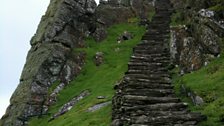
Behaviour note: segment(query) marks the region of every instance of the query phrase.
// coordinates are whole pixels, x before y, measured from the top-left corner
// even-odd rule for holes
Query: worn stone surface
[[[51,117],[49,121],[51,121],[60,116],[66,113],[74,107],[79,101],[83,99],[89,95],[90,95],[90,92],[87,90],[86,90],[82,92],[77,96],[76,96],[70,100],[70,101],[65,104],[59,109],[57,113],[56,113]]]
[[[203,105],[204,103],[204,102],[203,98],[198,95],[189,88],[188,88],[183,84],[182,83],[180,90],[180,91],[182,94],[183,95],[189,97],[194,105]]]
[[[93,106],[87,109],[87,112],[94,112],[112,103],[111,102],[111,101],[108,102],[100,103]]]
[[[96,65],[96,66],[100,66],[104,61],[104,53],[102,52],[97,52],[94,57],[94,61]]]
[[[56,1],[51,1],[51,2],[45,15],[43,16],[36,33],[30,42],[32,46],[27,56],[27,60],[22,73],[19,85],[13,94],[10,100],[10,105],[7,109],[6,114],[2,117],[1,121],[3,126],[22,126],[27,124],[27,120],[31,117],[46,114],[45,107],[45,102],[48,96],[48,89],[54,81],[58,80],[62,81],[66,83],[72,80],[74,76],[78,74],[81,69],[83,62],[82,60],[76,60],[83,56],[79,54],[72,55],[72,48],[82,47],[83,43],[83,39],[87,32],[94,32],[95,27],[94,23],[94,13],[96,6],[95,1],[91,0],[82,0],[78,1],[74,0],[58,0]]]

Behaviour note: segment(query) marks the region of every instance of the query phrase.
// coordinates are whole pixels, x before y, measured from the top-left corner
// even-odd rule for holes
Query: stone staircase
[[[201,121],[206,118],[199,113],[194,113],[187,110],[187,104],[182,102],[175,96],[173,87],[171,84],[171,77],[168,68],[170,61],[170,55],[168,43],[169,37],[169,30],[170,17],[172,12],[171,7],[171,3],[167,0],[157,0],[156,5],[156,13],[154,17],[148,27],[148,30],[142,38],[142,42],[136,46],[133,50],[133,54],[128,65],[128,70],[120,84],[116,86],[116,93],[113,100],[112,126],[195,126]]]

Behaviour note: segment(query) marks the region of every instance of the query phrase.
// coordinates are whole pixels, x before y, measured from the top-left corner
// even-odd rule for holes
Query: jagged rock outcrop
[[[116,93],[113,99],[113,103],[112,126],[155,126],[177,126],[181,125],[188,126],[194,126],[198,124],[198,123],[205,118],[199,113],[195,113],[189,112],[186,108],[187,104],[180,101],[175,95],[174,90],[171,84],[171,76],[169,73],[168,67],[170,63],[170,56],[168,44],[169,38],[169,30],[170,16],[172,12],[171,6],[168,0],[157,0],[156,5],[156,13],[152,21],[149,25],[148,30],[142,38],[142,42],[135,47],[133,51],[133,55],[128,65],[128,70],[120,84],[116,86]]]
[[[97,24],[96,22],[97,27],[96,30],[93,34],[94,39],[97,41],[101,41],[105,39],[107,37],[107,33],[106,28],[113,25],[114,24],[122,23],[123,22],[127,22],[129,18],[131,18],[135,16],[135,15],[131,9],[131,7],[129,6],[125,6],[116,0],[110,0],[108,1],[101,1],[96,10],[95,17],[96,15]],[[121,0],[123,1],[125,0]]]
[[[176,10],[176,19],[173,20],[177,22],[181,22],[182,26],[176,26],[171,29],[171,52],[173,60],[173,63],[179,65],[182,73],[186,73],[200,69],[203,65],[207,65],[210,61],[212,57],[218,57],[221,52],[221,47],[222,39],[224,35],[224,29],[223,25],[219,23],[222,19],[224,15],[219,15],[220,10],[211,11],[206,9],[217,4],[218,6],[224,3],[222,2],[217,3],[209,0],[207,1],[197,1],[189,0],[184,2],[182,1],[171,0]]]
[[[97,22],[96,24],[97,26],[96,30],[93,34],[94,39],[97,41],[101,41],[106,38],[107,34],[106,29],[107,28],[112,25],[121,23],[126,22],[131,18],[137,17],[144,21],[148,22],[148,18],[147,20],[150,10],[153,10],[154,0],[109,0],[107,1],[101,0],[100,3],[97,8],[95,14]]]
[[[83,38],[90,32],[94,32],[95,27],[94,22],[94,12],[96,8],[96,4],[94,0],[58,0],[56,1],[51,1],[51,2],[46,13],[42,18],[37,31],[31,41],[31,48],[28,54],[26,63],[21,76],[20,83],[10,99],[10,105],[7,109],[6,114],[2,117],[1,121],[3,126],[22,126],[27,125],[27,120],[31,117],[35,116],[39,116],[46,113],[44,106],[45,106],[45,102],[48,96],[48,90],[55,81],[58,80],[63,82],[66,84],[77,75],[80,71],[83,64],[83,55],[79,54],[74,54],[72,51],[73,48],[77,48],[83,46],[84,44]]]

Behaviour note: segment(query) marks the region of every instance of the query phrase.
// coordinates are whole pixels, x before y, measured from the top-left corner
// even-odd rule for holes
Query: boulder
[[[130,32],[126,31],[125,31],[121,34],[123,35],[120,35],[117,39],[118,44],[119,43],[123,41],[129,40],[133,38],[133,36]]]
[[[104,28],[103,26],[101,27],[96,28],[95,32],[92,34],[94,35],[92,35],[95,40],[95,41],[99,42],[103,40],[107,37],[107,33],[106,28]]]
[[[99,66],[103,63],[104,59],[104,53],[102,52],[97,52],[94,57],[94,61],[97,67],[98,66]]]
[[[199,37],[199,40],[201,44],[203,47],[203,49],[204,53],[211,54],[217,56],[221,53],[220,45],[219,44],[221,41],[219,37],[212,29],[207,26],[203,25],[199,25],[198,30],[199,28],[198,32],[198,36],[196,37]]]

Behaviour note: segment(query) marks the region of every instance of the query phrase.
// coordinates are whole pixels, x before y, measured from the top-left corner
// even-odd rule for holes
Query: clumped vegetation
[[[103,41],[99,43],[95,42],[93,38],[90,37],[86,39],[87,47],[82,49],[74,49],[74,53],[81,51],[84,51],[87,55],[85,64],[82,70],[80,75],[73,81],[63,90],[59,94],[57,103],[49,109],[49,114],[41,117],[36,117],[32,119],[29,123],[30,126],[78,126],[108,126],[111,121],[111,105],[105,107],[95,112],[87,112],[86,110],[90,107],[98,103],[107,101],[111,101],[114,93],[113,86],[123,77],[123,73],[127,71],[127,64],[132,53],[132,49],[140,40],[145,31],[145,27],[140,27],[133,21],[132,23],[122,24],[115,25],[108,28],[108,37]],[[50,122],[47,122],[53,114],[57,112],[60,107],[74,97],[81,93],[84,90],[89,90],[92,94],[82,100],[76,105],[67,113]],[[117,44],[117,39],[125,30],[133,34],[134,38]],[[94,57],[97,52],[103,52],[104,56],[104,63],[97,67],[94,63]],[[97,96],[106,96],[106,99],[97,99]]]

